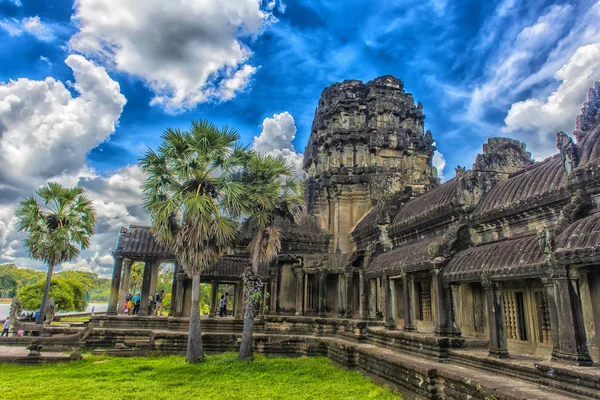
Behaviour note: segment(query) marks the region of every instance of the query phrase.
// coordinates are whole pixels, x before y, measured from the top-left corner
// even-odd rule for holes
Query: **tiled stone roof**
[[[454,178],[422,195],[411,200],[403,207],[399,211],[394,218],[393,224],[407,224],[437,213],[448,207],[455,205],[457,198],[456,190],[457,182]]]
[[[514,174],[506,180],[502,181],[497,184],[482,198],[477,207],[474,214],[475,218],[481,217],[488,214],[510,208],[513,209],[521,203],[543,197],[565,188],[567,183],[567,175],[564,169],[560,154],[557,155],[535,164],[519,173]]]
[[[484,245],[472,247],[455,255],[444,269],[444,278],[450,282],[473,281],[480,281],[482,273],[487,272],[494,278],[515,278],[529,276],[538,276],[543,272],[542,268],[547,259],[538,246],[538,239],[536,235],[504,240]]]
[[[600,260],[600,213],[597,213],[581,219],[568,226],[558,237],[555,242],[555,255],[557,260],[561,261],[577,263],[590,262],[596,262]]]
[[[131,225],[129,228],[122,227],[114,254],[130,258],[161,258],[165,260],[175,258],[173,254],[162,246],[157,242],[148,226]]]
[[[422,240],[399,246],[392,250],[379,255],[371,262],[368,268],[369,272],[373,273],[385,270],[388,273],[392,274],[404,272],[409,272],[427,269],[431,268],[432,264],[428,251],[430,240]]]

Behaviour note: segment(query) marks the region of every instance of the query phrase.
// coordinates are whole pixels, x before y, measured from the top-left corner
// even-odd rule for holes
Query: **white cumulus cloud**
[[[569,133],[575,126],[575,118],[586,99],[588,89],[593,86],[594,82],[600,79],[600,43],[579,47],[565,65],[556,72],[554,76],[556,80],[561,81],[560,86],[546,98],[532,98],[512,104],[505,120],[506,125],[504,132],[515,132],[517,136],[524,136],[533,145],[538,159],[555,153],[553,138],[556,132],[562,130]],[[526,132],[535,132],[534,136]]]
[[[0,21],[0,27],[6,31],[12,36],[18,36],[24,33],[30,34],[43,41],[51,41],[55,39],[52,29],[43,23],[37,15],[33,17],[29,17],[18,20],[13,18],[11,19],[4,19]]]
[[[446,165],[446,161],[442,153],[436,150],[433,155],[432,162],[433,166],[437,169],[437,175],[441,182],[445,182],[446,180],[445,176],[444,175],[444,169]]]
[[[222,101],[229,100],[246,87],[256,70],[250,63],[252,52],[241,40],[261,34],[261,29],[276,20],[269,8],[261,9],[261,0],[240,0],[232,1],[206,0],[202,1],[174,0],[167,2],[160,0],[139,0],[123,1],[101,0],[76,0],[74,19],[79,29],[69,42],[71,49],[102,61],[107,66],[140,78],[153,90],[154,96],[151,103],[162,106],[167,112],[177,112],[195,107],[199,103],[212,100]]]
[[[303,154],[296,153],[292,142],[295,137],[297,131],[293,117],[288,111],[278,114],[274,114],[272,118],[265,118],[263,122],[263,128],[261,134],[254,139],[252,148],[259,153],[276,157],[283,157],[295,172],[298,178],[302,176],[302,172]]]
[[[20,266],[43,267],[28,257],[22,243],[24,236],[17,231],[17,221],[13,214],[19,201],[48,181],[57,181],[66,186],[82,185],[93,200],[99,220],[90,248],[72,263],[60,267],[67,269],[79,268],[106,275],[110,274],[112,262],[110,252],[114,249],[120,228],[131,224],[147,222],[141,206],[141,193],[139,188],[144,176],[137,166],[128,166],[103,176],[86,164],[86,154],[113,133],[126,101],[117,82],[111,79],[104,69],[79,55],[71,55],[64,61],[73,71],[74,83],[64,83],[50,77],[40,81],[23,78],[0,84],[0,162],[3,167],[0,171],[0,263],[13,262]],[[74,96],[66,86],[71,86],[78,95]]]

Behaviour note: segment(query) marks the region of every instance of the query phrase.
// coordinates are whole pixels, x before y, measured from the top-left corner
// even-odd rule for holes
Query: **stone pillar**
[[[130,274],[133,261],[128,259],[128,260],[124,261],[120,292],[118,305],[117,310],[118,314],[123,314],[125,304],[127,300],[128,290],[130,278]]]
[[[572,275],[568,269],[559,270],[553,281],[554,291],[556,304],[558,327],[558,350],[555,346],[552,355],[552,359],[564,360],[582,366],[587,366],[593,364],[589,355],[586,343],[583,321],[583,316],[579,291],[577,277]]]
[[[151,286],[151,278],[153,266],[156,260],[146,260],[144,263],[144,270],[142,284],[142,289],[141,294],[140,305],[138,315],[143,316],[148,316],[149,299]]]
[[[337,285],[337,294],[338,316],[342,317],[345,315],[346,309],[345,304],[346,294],[345,275],[342,273],[338,274]],[[343,314],[340,312],[343,310]]]
[[[319,271],[318,275],[318,315],[323,317],[326,316],[326,310],[327,288],[327,272],[323,271]]]
[[[156,294],[156,290],[158,279],[159,269],[161,264],[161,260],[155,260],[155,261],[152,265],[151,276],[150,291],[150,295],[155,296]]]
[[[270,293],[269,301],[270,303],[268,311],[268,314],[278,314],[278,286],[279,274],[278,267],[271,269]]]
[[[415,319],[413,303],[414,283],[414,277],[406,273],[402,274],[403,284],[403,289],[404,311],[404,322],[403,329],[404,331],[413,332],[417,330]]]
[[[371,319],[377,319],[377,304],[378,300],[377,291],[377,279],[368,279],[368,317]]]
[[[388,329],[395,329],[395,319],[392,313],[392,298],[389,275],[385,274],[382,279],[383,301],[383,318],[385,325]]]
[[[209,318],[214,318],[216,315],[219,301],[218,296],[218,281],[216,280],[212,280],[211,283],[211,298],[210,309]]]
[[[299,316],[304,314],[303,311],[303,305],[304,283],[304,272],[300,269],[295,269],[296,283],[296,306],[295,315]]]
[[[244,306],[244,299],[243,282],[239,281],[241,282],[236,283],[235,286],[235,299],[234,301],[235,303],[234,308],[235,306],[234,317],[237,319],[241,319],[243,318]]]
[[[345,318],[352,318],[354,311],[354,295],[353,288],[354,290],[353,281],[353,275],[352,271],[347,271],[345,277],[346,297]]]
[[[488,319],[488,324],[490,339],[489,355],[500,358],[508,358],[509,354],[507,346],[506,332],[503,299],[501,285],[495,282],[491,282],[488,278],[483,278],[482,285],[485,291]]]
[[[187,276],[183,271],[178,271],[175,277],[176,283],[176,288],[174,292],[175,294],[175,300],[171,303],[175,308],[173,316],[177,317],[181,317],[183,315],[184,295],[184,282]]]
[[[359,314],[361,319],[366,319],[368,315],[368,303],[367,299],[368,289],[368,281],[365,275],[365,271],[360,269],[359,274]]]
[[[174,316],[177,300],[177,282],[178,264],[174,263],[173,277],[172,281],[171,292],[171,303],[169,311],[168,316]]]
[[[448,293],[447,297],[449,305],[449,318],[453,337],[454,336],[461,336],[462,334],[461,330],[457,322],[458,304],[458,299],[460,284],[452,284],[447,287],[443,288]]]
[[[449,325],[448,316],[449,313],[447,307],[448,303],[445,295],[447,294],[444,290],[442,280],[441,268],[434,268],[431,270],[433,293],[434,313],[435,327],[434,334],[441,336],[451,335],[451,330]]]
[[[119,290],[123,264],[124,258],[121,256],[114,256],[114,261],[113,274],[111,283],[111,287],[109,301],[107,309],[107,315],[117,315],[117,307],[119,295]]]

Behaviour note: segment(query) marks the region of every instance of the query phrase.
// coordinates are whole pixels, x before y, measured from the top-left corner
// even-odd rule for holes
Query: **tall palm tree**
[[[251,263],[244,272],[243,277],[245,287],[244,302],[244,321],[242,339],[238,360],[253,360],[253,343],[252,339],[254,319],[256,308],[262,287],[262,282],[258,276],[260,264],[269,262],[276,257],[281,247],[281,233],[279,228],[276,224],[276,220],[288,220],[295,224],[301,213],[302,194],[298,182],[292,178],[293,173],[291,169],[282,158],[275,158],[251,153],[239,175],[239,180],[245,184],[246,199],[245,210],[248,216],[246,223],[254,236],[248,247],[251,257]]]
[[[90,199],[84,193],[84,189],[80,187],[66,188],[55,182],[51,182],[39,189],[35,194],[28,197],[21,202],[17,208],[16,215],[19,221],[18,226],[19,230],[24,232],[29,236],[23,241],[31,258],[44,262],[48,268],[42,301],[36,324],[42,324],[45,316],[45,309],[48,298],[53,271],[56,266],[74,259],[79,255],[81,251],[89,247],[91,237],[94,233],[96,222],[95,210]]]
[[[202,362],[204,358],[201,335],[199,307],[200,273],[218,258],[233,242],[237,235],[236,215],[240,213],[243,194],[243,185],[228,178],[230,171],[238,165],[246,150],[236,144],[239,137],[236,131],[225,127],[220,129],[206,120],[192,123],[188,131],[183,132],[177,129],[167,129],[162,136],[162,142],[157,151],[149,150],[140,161],[141,168],[149,174],[142,186],[144,198],[144,207],[150,216],[152,224],[152,231],[158,241],[174,253],[179,264],[193,279],[192,298],[186,359],[190,363]]]

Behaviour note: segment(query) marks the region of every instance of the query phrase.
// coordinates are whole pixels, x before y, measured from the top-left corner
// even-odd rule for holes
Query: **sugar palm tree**
[[[29,236],[23,241],[30,257],[46,263],[48,268],[42,301],[36,323],[42,325],[45,315],[45,309],[48,298],[53,271],[56,266],[73,260],[79,255],[81,251],[89,247],[91,238],[94,232],[96,223],[95,210],[90,199],[84,194],[84,189],[80,187],[66,188],[57,183],[51,182],[39,189],[35,194],[28,197],[19,204],[16,213],[18,220],[18,228]]]
[[[235,217],[240,211],[243,185],[229,179],[229,173],[239,162],[246,150],[236,145],[239,135],[227,127],[220,129],[206,120],[192,123],[188,131],[167,129],[162,136],[162,142],[157,151],[149,150],[140,161],[140,167],[149,175],[142,186],[144,198],[144,207],[151,219],[152,231],[158,241],[173,252],[179,264],[193,280],[192,297],[186,359],[190,363],[202,362],[204,357],[201,335],[199,305],[200,273],[217,260],[236,238],[238,228]]]
[[[291,169],[282,158],[275,158],[252,153],[247,160],[239,176],[239,180],[245,184],[246,199],[245,210],[248,217],[246,223],[254,236],[247,248],[251,255],[251,263],[244,272],[243,277],[245,287],[244,300],[244,321],[242,339],[238,359],[243,360],[253,359],[253,343],[252,339],[254,319],[256,308],[262,287],[262,282],[258,276],[260,264],[269,262],[276,257],[281,247],[281,232],[277,224],[277,220],[287,220],[295,223],[300,216],[302,196],[299,184],[292,177],[293,173]]]

